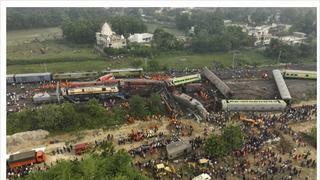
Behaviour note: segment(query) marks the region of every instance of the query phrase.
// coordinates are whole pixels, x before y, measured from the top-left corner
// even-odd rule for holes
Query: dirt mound
[[[13,146],[28,142],[32,141],[36,141],[41,140],[45,138],[49,135],[49,132],[44,130],[43,130],[39,129],[41,130],[29,131],[18,133],[11,135],[7,136],[7,146]]]

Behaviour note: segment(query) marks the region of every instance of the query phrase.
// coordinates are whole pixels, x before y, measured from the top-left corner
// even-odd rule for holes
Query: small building
[[[142,43],[149,43],[153,38],[153,34],[149,33],[136,33],[134,34],[129,36],[128,40],[131,42]]]
[[[303,44],[305,39],[306,39],[305,37],[303,38],[298,37],[291,35],[293,36],[284,36],[279,38],[281,41],[289,45],[296,45]]]
[[[306,38],[306,34],[301,32],[293,32],[293,36],[297,38]]]
[[[224,25],[227,26],[232,24],[232,21],[230,20],[224,20]]]
[[[118,35],[114,32],[112,30],[109,24],[106,22],[102,27],[101,32],[97,32],[96,35],[96,37],[97,45],[103,48],[107,47],[112,48],[116,48],[116,49],[125,47],[126,45],[126,40],[123,35]]]
[[[179,142],[174,142],[166,146],[167,155],[168,159],[173,159],[186,154],[190,153],[192,151],[192,147],[190,143],[185,141],[177,141]]]

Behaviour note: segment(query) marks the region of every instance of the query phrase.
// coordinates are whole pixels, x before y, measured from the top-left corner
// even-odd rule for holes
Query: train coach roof
[[[32,150],[33,151],[29,151],[16,154],[10,155],[9,160],[7,160],[11,163],[22,161],[29,160],[35,158],[35,155],[36,151]]]
[[[191,144],[189,142],[185,141],[177,141],[179,142],[174,142],[170,144],[169,143],[166,147],[166,151],[167,149],[168,154],[174,154],[174,153],[182,151],[188,148],[191,148]]]
[[[277,86],[282,99],[291,99],[291,96],[286,84],[284,80],[280,70],[273,70],[273,75]]]
[[[56,75],[64,75],[68,74],[72,75],[79,74],[96,74],[99,72],[91,71],[88,71],[84,72],[72,72],[58,73],[53,74]]]
[[[191,78],[200,78],[201,80],[201,75],[199,74],[191,74],[193,75],[189,75],[177,77],[172,78],[171,80],[179,80]]]
[[[317,72],[316,71],[312,71],[298,70],[282,70],[282,72],[290,73],[294,73],[309,74],[316,74]]]
[[[222,99],[222,103],[235,104],[271,104],[286,103],[282,100],[228,100],[224,99],[223,101]]]
[[[104,72],[119,72],[134,71],[143,71],[143,68],[126,68],[122,69],[115,69],[107,70]]]
[[[49,76],[52,74],[50,73],[29,73],[25,74],[15,74],[16,77],[23,77],[30,76],[28,77],[33,76]]]

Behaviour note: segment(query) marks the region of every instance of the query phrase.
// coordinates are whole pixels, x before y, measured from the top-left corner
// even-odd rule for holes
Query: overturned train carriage
[[[284,111],[287,105],[285,101],[281,100],[223,100],[221,101],[222,105],[222,109],[225,111],[262,111],[260,112],[267,111]]]
[[[280,70],[275,70],[271,71],[273,72],[274,79],[276,83],[279,93],[281,97],[281,99],[288,101],[290,101],[292,99],[290,93],[286,84],[284,80]]]
[[[177,101],[185,106],[189,107],[197,112],[203,119],[207,119],[209,115],[209,113],[201,103],[196,99],[191,97],[186,94],[182,93],[183,94],[173,94],[174,97]]]
[[[192,150],[192,145],[187,141],[178,141],[167,145],[166,147],[167,155],[168,159],[174,159],[180,156],[186,155],[190,153]]]
[[[221,93],[222,94],[226,97],[228,97],[232,96],[232,92],[230,88],[217,76],[206,67],[204,67],[203,70],[202,74],[215,86],[216,86],[216,87]]]

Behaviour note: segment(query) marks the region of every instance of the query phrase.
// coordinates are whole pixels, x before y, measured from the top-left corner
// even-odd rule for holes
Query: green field
[[[135,59],[140,59],[144,62],[144,58],[135,58],[131,57],[120,60],[112,60],[101,56],[93,50],[93,45],[83,45],[68,43],[61,39],[61,28],[44,28],[42,29],[12,31],[8,32],[7,39],[7,74],[18,73],[23,73],[42,72],[46,71],[51,72],[92,71],[101,70],[108,67],[115,68],[130,67],[131,61]],[[211,66],[214,62],[218,62],[225,67],[231,67],[233,62],[233,53],[221,53],[199,54],[184,52],[171,52],[173,53],[162,54],[155,57],[151,60],[157,61],[161,66],[165,66],[169,68],[183,69],[187,67],[190,68],[199,68],[205,66]],[[237,65],[255,65],[272,64],[276,61],[274,60],[263,56],[254,50],[241,50],[236,56],[235,61]],[[148,24],[149,31],[158,27],[156,24]],[[177,35],[182,35],[183,33],[174,29],[169,29]]]
[[[67,62],[49,63],[43,64],[17,65],[9,65],[7,68],[7,74],[18,73],[45,72],[45,67],[48,72],[60,72],[101,70],[107,68],[105,67],[115,68],[130,67],[130,61],[135,59],[139,59],[144,60],[141,58],[128,58],[120,60],[95,60]],[[199,68],[205,66],[210,66],[214,62],[219,62],[226,67],[232,65],[233,53],[223,53],[201,54],[188,54],[184,52],[178,52],[180,53],[161,55],[156,57],[152,59],[158,62],[162,66],[166,66],[171,68],[182,69],[186,67],[191,68]],[[259,54],[251,51],[243,51],[241,54],[242,63],[244,60],[247,64],[255,65],[268,64],[274,62],[273,60],[265,58]]]
[[[57,39],[62,38],[62,32],[61,28],[57,27],[54,27],[50,28],[44,28],[34,29],[20,30],[16,30],[7,32],[7,46],[21,45],[32,42],[33,41],[39,40],[40,41],[52,39]]]

